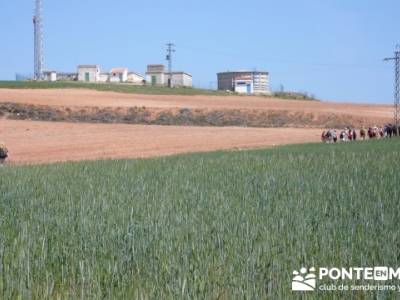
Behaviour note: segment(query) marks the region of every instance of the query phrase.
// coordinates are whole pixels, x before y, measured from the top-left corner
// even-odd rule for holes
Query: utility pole
[[[42,7],[42,0],[35,0],[35,8],[33,20],[34,30],[34,79],[39,80],[43,79],[43,65],[44,67],[43,59],[44,61],[43,54],[43,30]]]
[[[176,46],[172,43],[168,43],[167,46],[167,54],[166,59],[168,62],[168,71],[169,75],[168,82],[168,87],[172,88],[172,54],[177,51],[173,48]]]
[[[396,126],[396,127],[398,131],[399,126],[400,110],[400,45],[397,45],[396,48],[395,52],[395,56],[390,58],[385,58],[384,61],[390,61],[394,60],[395,62],[395,74],[394,95],[394,122]]]

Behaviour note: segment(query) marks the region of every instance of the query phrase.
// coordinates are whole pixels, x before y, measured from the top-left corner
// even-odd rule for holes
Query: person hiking
[[[385,133],[386,137],[392,138],[393,132],[393,125],[391,124],[389,124],[385,126]]]
[[[393,136],[397,137],[399,133],[398,130],[398,126],[396,126],[395,123],[392,127],[392,132]]]
[[[362,127],[360,131],[360,136],[362,140],[365,140],[366,136],[366,132],[364,127]]]
[[[347,137],[348,135],[348,140],[351,141],[353,140],[352,131],[350,128],[348,131]]]
[[[372,128],[370,126],[368,129],[368,135],[369,139],[375,138],[374,137],[374,133]]]
[[[336,130],[333,130],[332,135],[333,138],[333,142],[336,143],[337,141],[337,134]]]
[[[321,140],[322,142],[326,142],[327,140],[327,135],[326,131],[323,131],[321,136]]]
[[[0,164],[4,163],[8,156],[8,150],[4,144],[5,143],[0,143]]]

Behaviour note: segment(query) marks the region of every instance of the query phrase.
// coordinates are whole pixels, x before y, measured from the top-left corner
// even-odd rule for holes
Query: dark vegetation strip
[[[107,123],[137,124],[152,125],[211,126],[274,127],[288,127],[292,126],[303,127],[330,127],[339,128],[347,126],[357,126],[362,120],[355,120],[350,116],[337,116],[333,114],[328,114],[317,118],[311,113],[296,113],[285,111],[236,110],[238,109],[215,110],[179,108],[175,109],[166,109],[139,107],[123,108],[112,108],[86,107],[74,108],[39,105],[21,104],[11,103],[0,103],[0,117],[19,120],[51,121],[66,122]]]

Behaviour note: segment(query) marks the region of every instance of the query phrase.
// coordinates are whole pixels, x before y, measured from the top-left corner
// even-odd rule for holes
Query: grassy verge
[[[312,95],[307,93],[293,92],[275,92],[273,95],[274,97],[282,99],[291,100],[311,101],[321,101],[317,99]]]
[[[127,84],[86,83],[76,82],[50,82],[6,81],[0,81],[0,88],[19,89],[66,89],[75,88],[90,89],[98,91],[106,91],[123,93],[140,94],[170,95],[228,95],[226,92],[219,91],[191,88],[171,88],[156,86],[139,86]]]
[[[400,183],[400,139],[335,145],[316,144],[284,147],[271,150],[196,154],[145,160],[84,162],[41,166],[0,168],[0,299],[46,299],[50,298],[115,299],[272,299],[298,299],[299,295],[290,291],[292,271],[301,267],[398,266],[400,233],[398,226]],[[386,292],[318,292],[307,293],[306,299],[358,298],[395,298],[397,294]]]

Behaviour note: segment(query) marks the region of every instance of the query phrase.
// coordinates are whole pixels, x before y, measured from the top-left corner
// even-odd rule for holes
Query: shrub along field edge
[[[217,127],[232,126],[269,128],[267,127],[287,127],[342,128],[348,127],[353,128],[360,128],[363,126],[372,126],[375,124],[369,119],[344,114],[320,113],[317,118],[314,113],[294,112],[281,110],[227,109],[219,109],[219,110],[179,108],[171,109],[136,107],[125,108],[121,107],[81,107],[75,108],[56,106],[36,105],[5,102],[0,104],[0,117],[17,120],[49,121],[68,122],[103,123],[112,123],[158,125],[195,126],[213,126]]]

